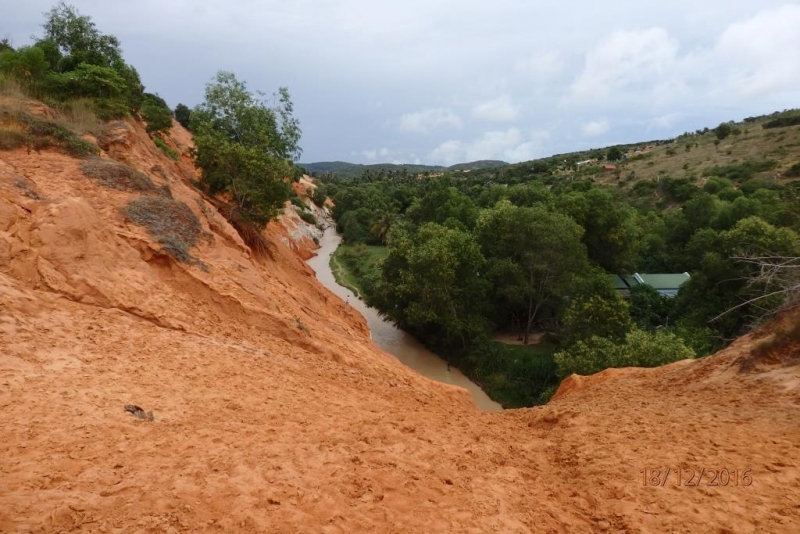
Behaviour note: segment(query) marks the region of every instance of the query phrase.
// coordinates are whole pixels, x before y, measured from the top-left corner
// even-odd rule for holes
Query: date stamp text
[[[752,469],[730,469],[724,468],[720,469],[706,468],[693,469],[689,468],[675,468],[665,467],[663,468],[644,468],[639,470],[640,481],[643,486],[662,487],[669,485],[691,487],[748,487],[754,484]]]

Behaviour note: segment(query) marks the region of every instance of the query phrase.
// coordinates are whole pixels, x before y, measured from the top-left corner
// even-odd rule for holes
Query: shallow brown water
[[[330,227],[321,239],[318,254],[307,262],[315,271],[317,278],[322,284],[357,310],[365,317],[373,340],[377,346],[393,355],[404,364],[430,379],[462,387],[470,392],[478,408],[485,411],[499,411],[503,408],[487,396],[481,389],[458,370],[452,367],[448,367],[447,362],[430,351],[411,335],[401,330],[380,316],[376,309],[369,307],[349,290],[337,284],[329,265],[331,256],[341,242],[341,237]]]

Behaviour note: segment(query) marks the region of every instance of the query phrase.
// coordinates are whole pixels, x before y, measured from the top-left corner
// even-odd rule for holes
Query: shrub
[[[11,150],[26,146],[28,142],[28,138],[24,131],[2,128],[0,131],[0,150]]]
[[[574,300],[567,309],[563,317],[564,337],[567,343],[572,343],[576,341],[598,336],[620,340],[625,338],[626,333],[630,331],[632,325],[629,313],[629,306],[615,291],[606,298],[600,295],[593,295],[589,297],[580,297]]]
[[[796,115],[798,116],[781,117],[770,121],[764,124],[762,128],[766,129],[793,126],[800,125],[800,115]]]
[[[184,203],[168,198],[150,196],[138,198],[130,202],[123,212],[134,224],[145,227],[150,235],[163,246],[163,250],[173,257],[182,262],[187,263],[194,260],[188,251],[196,244],[201,232],[200,222],[190,208]]]
[[[151,134],[159,132],[164,133],[168,132],[172,126],[172,112],[163,99],[157,95],[149,93],[144,93],[141,110],[142,116],[147,124],[146,131]]]
[[[787,177],[800,177],[800,162],[795,164],[785,173],[786,178]]]
[[[5,125],[2,129],[0,148],[11,149],[26,146],[30,149],[38,150],[51,147],[61,149],[75,157],[86,157],[97,154],[99,150],[96,146],[82,139],[76,134],[67,128],[55,122],[40,119],[22,112],[15,113],[3,109],[0,121]]]
[[[778,329],[771,338],[757,344],[751,351],[751,356],[755,358],[763,358],[771,353],[786,351],[793,345],[800,345],[800,322],[786,329]]]
[[[574,373],[584,375],[594,374],[608,368],[635,367],[655,367],[678,361],[695,357],[694,351],[686,346],[681,339],[673,334],[662,331],[651,333],[640,330],[633,330],[626,337],[624,342],[618,344],[608,339],[595,336],[575,344],[565,351],[558,352],[554,356],[561,378]]]
[[[730,123],[721,123],[718,127],[713,130],[718,140],[722,140],[726,138],[731,135],[733,129]]]
[[[315,226],[318,224],[318,220],[314,214],[308,211],[300,210],[298,214],[302,220],[306,222]]]
[[[176,161],[180,158],[180,153],[169,146],[162,139],[158,137],[154,137],[153,140],[154,144],[166,154],[172,160]]]
[[[179,103],[176,107],[174,111],[174,115],[177,122],[183,126],[184,128],[189,129],[190,122],[191,118],[191,110],[185,104]]]
[[[96,158],[85,162],[81,165],[81,169],[84,174],[99,181],[106,186],[121,190],[135,191],[154,192],[157,188],[151,179],[146,175],[122,163]]]

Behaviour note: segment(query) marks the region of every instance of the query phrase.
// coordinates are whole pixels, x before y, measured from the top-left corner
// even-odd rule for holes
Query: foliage
[[[637,326],[643,330],[652,331],[659,327],[666,326],[674,305],[674,299],[660,294],[656,289],[649,285],[644,284],[634,286],[630,290],[630,317]]]
[[[99,181],[105,186],[117,189],[132,191],[153,192],[157,190],[156,186],[148,176],[122,163],[114,161],[94,158],[84,162],[81,166],[81,169],[84,174]]]
[[[650,333],[640,330],[632,330],[625,338],[624,342],[618,343],[603,337],[594,336],[584,341],[579,341],[568,349],[555,354],[554,358],[558,367],[558,372],[561,377],[566,377],[572,374],[591,375],[608,368],[637,367],[654,367],[677,361],[696,357],[694,352],[673,334],[662,331]]]
[[[766,129],[786,127],[800,125],[800,115],[793,116],[788,116],[780,117],[770,121],[766,122],[762,127]]]
[[[190,125],[191,117],[191,109],[187,106],[185,104],[179,103],[176,107],[174,111],[174,116],[178,123],[182,125],[183,127],[188,129]]]
[[[516,408],[542,404],[548,400],[558,383],[557,367],[553,357],[554,348],[551,344],[529,345],[506,345],[494,342],[484,342],[472,348],[462,364],[466,370],[481,386],[488,395],[506,408]]]
[[[771,309],[781,304],[779,297],[742,305],[754,297],[769,293],[769,284],[748,284],[748,280],[756,273],[756,266],[748,263],[732,261],[733,257],[750,255],[800,257],[800,239],[795,232],[787,228],[778,228],[753,215],[739,221],[730,230],[719,232],[707,230],[692,239],[703,238],[700,245],[689,244],[691,248],[702,252],[701,260],[691,279],[681,288],[676,303],[676,313],[696,325],[710,324],[727,340],[742,334],[744,329],[764,313],[761,308]],[[732,312],[720,315],[734,308]]]
[[[180,158],[180,153],[176,150],[170,147],[165,141],[158,137],[154,137],[153,140],[154,144],[160,149],[172,160],[176,161]]]
[[[432,328],[436,331],[436,341],[448,345],[456,342],[463,348],[467,348],[468,340],[485,335],[487,325],[480,312],[480,303],[484,301],[488,286],[479,274],[486,263],[476,239],[468,232],[427,222],[414,234],[399,232],[392,237],[388,254],[383,264],[382,301],[396,303],[396,307],[387,309],[388,316],[400,325],[417,331],[430,333]]]
[[[318,225],[318,221],[316,217],[312,212],[304,210],[298,210],[298,216],[304,221],[315,226]]]
[[[237,80],[233,73],[219,72],[213,81],[206,86],[205,102],[194,109],[191,115],[191,127],[196,147],[196,163],[203,173],[202,181],[211,194],[225,192],[230,196],[237,210],[245,218],[262,227],[279,212],[284,202],[289,198],[290,188],[285,179],[291,175],[292,166],[289,160],[300,153],[298,144],[300,133],[297,121],[291,117],[292,106],[287,90],[280,89],[280,106],[274,109],[267,106],[260,94],[254,95],[248,91],[245,83]]]
[[[148,196],[136,199],[130,202],[124,210],[126,217],[139,226],[144,226],[153,238],[163,246],[163,250],[181,262],[188,263],[194,261],[189,251],[196,243],[201,233],[201,226],[199,221],[192,211],[186,204],[169,198]]]
[[[143,98],[143,103],[141,109],[142,117],[147,124],[146,130],[149,134],[162,133],[168,133],[172,126],[172,113],[165,101],[156,94],[144,93]]]
[[[95,145],[82,139],[72,131],[64,126],[54,121],[45,120],[25,113],[14,113],[3,109],[0,122],[6,124],[12,128],[0,128],[0,149],[11,149],[26,146],[30,150],[39,150],[52,147],[57,148],[75,157],[86,157],[97,154],[99,150]]]
[[[631,329],[632,325],[627,304],[617,292],[611,292],[609,296],[603,296],[595,294],[578,298],[572,301],[564,314],[563,324],[565,344],[570,345],[594,337],[601,337],[615,341],[622,340]]]
[[[623,157],[623,153],[620,147],[613,147],[608,150],[607,156],[606,156],[609,161],[620,161]]]
[[[798,162],[791,166],[789,170],[788,170],[783,174],[787,177],[800,177],[800,162]]]
[[[729,136],[730,136],[733,131],[733,126],[729,123],[721,123],[718,127],[713,130],[718,140],[723,140]]]
[[[640,230],[636,223],[634,210],[625,204],[616,200],[610,191],[598,188],[591,188],[585,192],[571,191],[560,196],[556,202],[558,209],[570,216],[584,229],[583,241],[586,246],[590,259],[608,271],[615,272],[630,269],[635,263],[638,253],[638,245],[640,241]]]
[[[50,69],[42,48],[34,46],[27,46],[14,50],[9,48],[0,52],[0,73],[10,76],[18,81],[31,92],[35,92],[48,75]]]
[[[585,249],[581,242],[582,230],[574,221],[562,214],[550,211],[540,205],[529,208],[516,207],[506,201],[501,201],[494,209],[483,211],[477,225],[476,234],[484,255],[489,260],[486,268],[487,278],[492,281],[495,306],[523,318],[526,345],[532,327],[544,305],[554,305],[566,293],[573,276],[589,266]]]
[[[104,118],[118,117],[128,112],[137,112],[143,101],[143,88],[138,73],[123,60],[120,44],[116,37],[102,34],[88,16],[82,15],[73,7],[61,2],[51,9],[43,26],[46,34],[35,45],[43,50],[53,72],[48,83],[48,93],[62,99],[78,96],[93,97],[98,107],[98,114]]]

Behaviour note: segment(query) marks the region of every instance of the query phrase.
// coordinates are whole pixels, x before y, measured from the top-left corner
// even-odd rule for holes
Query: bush
[[[784,175],[787,177],[800,177],[800,163],[795,163]]]
[[[800,115],[796,116],[782,117],[775,119],[764,124],[762,128],[766,129],[793,126],[800,125]]]
[[[75,157],[86,157],[97,154],[100,150],[94,145],[84,140],[67,128],[54,122],[40,119],[24,113],[13,113],[6,110],[2,112],[0,122],[6,125],[0,133],[0,149],[12,149],[24,146],[37,151],[44,148],[58,148]]]
[[[201,233],[201,224],[190,208],[184,203],[167,198],[150,196],[136,199],[130,202],[123,212],[134,224],[145,227],[150,235],[163,246],[163,250],[181,262],[190,263],[193,259],[189,251],[196,243]]]
[[[726,138],[731,135],[733,129],[730,123],[723,123],[713,130],[718,140],[722,140]]]
[[[174,111],[174,115],[177,122],[183,126],[184,128],[189,129],[190,122],[191,118],[191,110],[185,104],[179,103],[176,107]]]
[[[172,160],[176,161],[180,158],[180,153],[169,146],[162,139],[158,137],[154,137],[153,140],[154,144],[166,154]]]
[[[569,348],[554,355],[561,378],[574,374],[587,375],[594,374],[608,368],[637,367],[655,367],[678,361],[695,357],[694,351],[686,346],[681,339],[673,334],[662,331],[651,333],[640,330],[633,330],[626,337],[624,342],[618,344],[608,339],[595,336],[587,340],[579,342]]]
[[[172,112],[164,100],[157,95],[149,93],[144,93],[142,106],[141,109],[142,117],[147,124],[146,130],[149,134],[158,133],[168,133],[172,126]]]
[[[316,226],[318,225],[318,221],[315,215],[308,211],[301,210],[301,211],[297,212],[301,219],[310,224]]]
[[[4,128],[0,130],[0,150],[11,150],[26,146],[28,143],[28,138],[25,132],[17,130]]]
[[[629,313],[629,305],[615,291],[606,298],[600,295],[595,295],[575,299],[566,310],[563,321],[564,329],[564,338],[568,344],[598,336],[614,339],[623,340],[631,328],[631,321]]]
[[[151,192],[158,190],[152,180],[146,175],[122,163],[96,158],[85,162],[81,165],[81,169],[84,174],[99,181],[106,186],[121,190]]]

